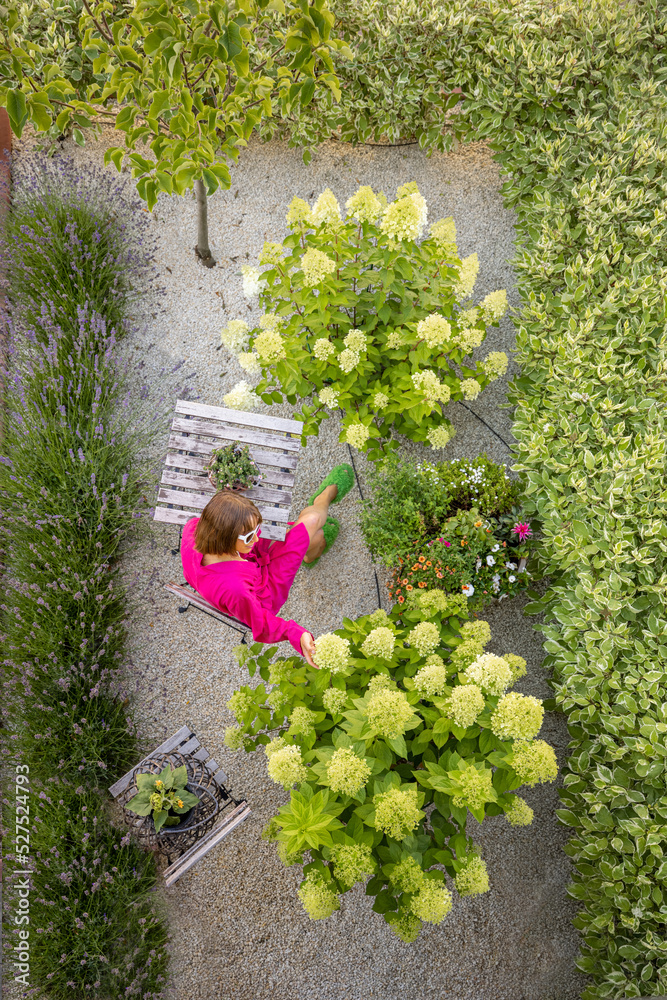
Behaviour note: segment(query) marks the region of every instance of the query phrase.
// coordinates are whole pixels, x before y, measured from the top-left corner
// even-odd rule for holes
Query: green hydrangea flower
[[[440,630],[434,623],[428,622],[421,622],[413,628],[409,634],[409,643],[423,656],[433,653],[441,643]]]
[[[341,714],[345,706],[347,699],[347,691],[335,688],[329,688],[322,694],[324,707],[331,715],[336,715]]]
[[[405,732],[407,724],[413,715],[413,711],[404,694],[400,691],[384,690],[379,690],[372,694],[367,704],[366,713],[369,725],[382,736],[388,739],[394,739]]]
[[[513,682],[513,674],[511,668],[505,659],[489,653],[482,653],[465,671],[465,679],[476,684],[483,690],[494,696],[502,695]]]
[[[372,856],[372,849],[364,844],[356,844],[352,845],[335,845],[331,850],[331,857],[334,863],[333,872],[334,877],[348,889],[357,882],[363,881],[375,872],[376,866]]]
[[[427,698],[431,699],[435,696],[442,694],[447,684],[447,671],[444,665],[430,664],[421,668],[414,677],[415,688],[419,693],[422,698]]]
[[[511,803],[505,810],[504,815],[509,824],[516,827],[531,825],[533,819],[534,813],[533,809],[519,796],[513,794]]]
[[[327,779],[333,792],[354,796],[366,784],[371,773],[371,768],[351,748],[338,748],[331,757],[327,768]]]
[[[485,699],[479,687],[473,684],[455,686],[447,701],[447,711],[454,724],[462,728],[467,728],[473,725],[479,715],[485,707]]]
[[[474,662],[484,651],[482,644],[475,640],[465,640],[453,650],[450,656],[450,664],[457,671],[462,672]]]
[[[471,639],[480,643],[485,647],[491,640],[491,629],[489,623],[483,620],[476,620],[463,623],[460,628],[460,634],[464,640]]]
[[[470,767],[463,771],[454,773],[450,772],[450,776],[460,785],[461,791],[453,795],[452,800],[454,806],[467,808],[472,810],[481,808],[489,800],[492,787],[492,779],[493,773],[490,767],[480,771],[474,767]]]
[[[303,864],[303,852],[288,852],[286,843],[282,842],[277,844],[277,854],[280,860],[285,867],[289,867],[298,864]]]
[[[224,739],[225,745],[230,749],[234,751],[240,749],[243,745],[245,735],[243,729],[239,726],[233,726],[225,728]]]
[[[368,616],[368,623],[374,627],[385,626],[389,625],[390,621],[389,617],[384,609],[380,608]]]
[[[555,753],[552,747],[543,740],[535,740],[531,741],[519,740],[513,745],[513,762],[512,767],[523,784],[533,786],[538,783],[551,782],[557,777],[558,769]]]
[[[373,800],[376,808],[375,820],[374,824],[376,829],[381,831],[396,840],[401,841],[417,827],[424,814],[418,807],[417,803],[418,791],[411,788],[404,790],[393,788],[388,791],[375,796]]]
[[[382,659],[389,660],[392,658],[396,642],[395,636],[392,630],[385,626],[380,626],[371,630],[360,647],[365,656],[372,657],[378,657]]]
[[[526,675],[527,670],[526,669],[527,666],[526,661],[523,657],[511,653],[503,654],[503,658],[508,664],[512,672],[512,683],[515,683],[517,680]]]
[[[243,717],[255,710],[255,704],[253,694],[249,692],[237,691],[230,698],[227,703],[227,708],[232,711],[238,722],[242,721]]]
[[[349,663],[350,653],[350,641],[333,633],[327,633],[315,639],[315,654],[314,659],[320,668],[330,670],[332,674],[343,672]]]
[[[418,893],[412,897],[409,906],[412,913],[422,921],[439,924],[452,909],[452,895],[442,883],[428,878],[424,883]]]
[[[382,202],[375,194],[370,186],[363,185],[346,202],[346,210],[356,219],[361,222],[374,222],[384,207]]]
[[[283,786],[286,790],[307,780],[308,772],[302,760],[300,748],[295,745],[288,745],[272,751],[268,757],[267,769],[269,776],[274,782]]]
[[[413,914],[408,911],[403,911],[398,913],[391,913],[387,914],[387,921],[392,931],[405,943],[411,943],[415,941],[419,935],[421,928],[421,921]]]
[[[396,690],[396,685],[392,678],[386,674],[382,673],[378,673],[371,677],[368,684],[367,691],[369,694],[381,690]]]
[[[500,699],[491,717],[491,728],[494,734],[501,739],[517,739],[532,740],[540,730],[544,715],[544,709],[541,701],[533,696],[526,696],[516,692],[511,692]]]
[[[307,736],[315,731],[315,723],[314,725],[315,713],[305,707],[296,706],[289,717],[290,727],[296,734]]]
[[[396,864],[390,876],[390,880],[395,889],[400,892],[413,893],[417,892],[422,886],[425,880],[425,876],[421,867],[413,857],[406,857]]]
[[[298,894],[304,908],[310,918],[314,920],[327,918],[340,908],[340,899],[336,892],[331,889],[319,872],[311,871],[306,876],[298,890]]]
[[[455,875],[455,884],[457,891],[461,897],[483,894],[489,890],[489,881],[487,867],[484,861],[478,855],[468,855],[465,859],[465,866]]]

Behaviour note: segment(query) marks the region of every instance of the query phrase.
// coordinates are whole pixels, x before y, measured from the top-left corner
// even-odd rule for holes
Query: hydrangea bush
[[[278,843],[278,854],[286,865],[302,864],[304,877],[297,893],[311,919],[324,919],[340,908],[342,896],[358,882],[365,883],[374,907],[403,941],[414,941],[423,922],[441,923],[453,905],[453,887],[461,897],[487,892],[490,884],[486,866],[466,829],[469,813],[481,823],[485,817],[504,814],[511,826],[530,824],[533,810],[514,792],[521,787],[555,779],[557,772],[554,750],[538,736],[544,713],[540,700],[510,690],[525,671],[525,660],[515,655],[497,656],[483,651],[492,637],[488,622],[467,620],[466,598],[429,590],[413,592],[405,605],[364,616],[316,639],[316,670],[299,657],[272,660],[277,647],[237,647],[238,661],[262,679],[256,687],[244,686],[227,703],[238,721],[224,735],[230,749],[264,750],[269,778],[291,792],[289,801],[268,824],[265,835]]]
[[[323,191],[312,206],[294,197],[286,219],[291,231],[282,244],[266,242],[259,259],[262,270],[244,268],[244,289],[248,295],[259,294],[264,313],[253,330],[237,319],[222,331],[222,343],[237,353],[241,364],[249,373],[263,373],[257,391],[266,403],[306,399],[301,410],[305,436],[317,434],[322,421],[338,408],[344,412],[341,439],[375,459],[396,446],[393,436],[398,433],[440,450],[455,433],[442,408],[451,400],[474,400],[488,384],[505,373],[508,362],[506,354],[493,351],[480,361],[472,360],[472,351],[483,343],[488,326],[497,323],[508,307],[505,290],[493,291],[476,307],[470,300],[479,267],[476,253],[460,261],[456,246],[456,230],[452,217],[434,222],[426,236],[427,205],[413,181],[399,187],[393,202],[363,186],[347,200],[345,217],[331,189]],[[227,397],[227,405],[248,405],[246,388]]]

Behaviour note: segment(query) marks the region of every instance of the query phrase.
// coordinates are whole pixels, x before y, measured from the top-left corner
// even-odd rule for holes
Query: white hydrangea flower
[[[427,218],[427,207],[425,201],[418,191],[416,186],[414,182],[399,188],[397,192],[397,200],[388,205],[380,224],[380,230],[393,240],[417,240],[422,236]]]
[[[287,222],[291,229],[298,228],[307,228],[312,225],[313,221],[310,207],[304,200],[295,196],[291,201],[286,218]]]
[[[311,247],[304,254],[301,260],[301,264],[304,276],[304,285],[311,287],[321,283],[326,277],[336,271],[337,266],[335,262],[324,253]]]
[[[221,343],[234,353],[238,353],[247,347],[249,338],[249,326],[242,320],[230,320],[226,327],[222,328],[221,333]]]
[[[456,250],[456,226],[452,216],[437,221],[430,227],[430,234],[434,239],[440,248],[446,250],[450,248],[455,252]]]
[[[395,636],[391,629],[385,626],[380,626],[371,630],[360,647],[363,654],[370,657],[374,656],[388,660],[392,658],[395,645]]]
[[[355,218],[361,222],[372,222],[379,216],[383,209],[383,205],[381,201],[375,194],[370,186],[362,186],[350,197],[346,203],[346,210]]]
[[[286,351],[283,337],[276,328],[268,328],[263,330],[255,337],[253,347],[263,362],[269,364],[277,362],[286,356]]]
[[[427,438],[432,449],[437,450],[445,447],[448,443],[455,435],[455,429],[444,423],[428,429]]]
[[[471,401],[477,398],[481,391],[481,387],[478,381],[472,378],[468,378],[461,381],[460,386],[462,392],[465,399]]]
[[[338,405],[339,393],[331,387],[325,385],[318,395],[319,401],[333,411]]]
[[[493,380],[497,379],[506,373],[508,365],[508,356],[503,352],[491,352],[482,363],[482,367],[486,374]]]
[[[335,352],[335,347],[327,338],[319,338],[314,343],[312,349],[313,356],[318,360],[327,361]]]
[[[424,319],[419,321],[417,325],[417,336],[419,340],[424,340],[429,347],[433,348],[441,346],[451,339],[452,332],[450,323],[440,314],[433,313]]]
[[[504,315],[508,308],[508,303],[506,290],[502,289],[489,293],[482,301],[480,305],[485,317],[486,323],[496,323]]]
[[[454,292],[457,298],[463,299],[468,298],[471,294],[475,284],[479,270],[479,261],[477,253],[474,253],[462,260],[459,272],[459,279],[454,288]]]
[[[245,381],[241,381],[236,384],[232,390],[223,397],[223,403],[227,408],[249,411],[256,409],[260,403],[260,399],[249,384]]]
[[[395,349],[401,346],[403,339],[401,329],[397,330],[394,330],[389,333],[387,341],[387,349]]]
[[[389,401],[389,397],[383,392],[377,392],[373,398],[373,404],[376,409],[382,409],[387,406]]]
[[[446,404],[450,399],[451,393],[450,387],[441,382],[436,373],[430,370],[423,371],[415,372],[411,377],[413,384],[417,390],[422,392],[426,403],[432,407],[439,401]]]
[[[346,347],[354,351],[362,351],[366,349],[367,345],[367,336],[361,329],[351,329],[343,341]]]
[[[368,427],[363,424],[359,423],[348,426],[346,433],[346,442],[358,450],[363,449],[370,435],[370,431]]]
[[[326,188],[318,197],[312,208],[311,213],[313,222],[317,225],[327,224],[330,225],[335,225],[341,222],[341,216],[339,204],[330,188]]]
[[[246,299],[250,300],[258,296],[266,287],[266,281],[262,280],[259,270],[248,265],[243,265],[241,269],[243,277],[243,293]]]
[[[437,626],[431,622],[420,622],[409,632],[409,640],[411,645],[423,656],[434,653],[435,649],[439,646],[441,641],[440,632]]]
[[[465,673],[466,680],[472,682],[491,695],[497,696],[503,694],[513,682],[513,673],[507,661],[502,658],[490,653],[483,653],[468,667]]]
[[[459,342],[462,350],[468,354],[481,345],[485,337],[485,333],[483,331],[476,328],[464,330],[459,338]]]
[[[320,668],[330,670],[332,674],[344,671],[348,664],[350,644],[348,640],[333,633],[326,633],[316,639],[314,660]]]
[[[359,364],[360,358],[359,352],[346,347],[338,356],[338,363],[341,369],[345,373],[349,373]]]
[[[250,374],[257,374],[261,369],[260,356],[254,352],[240,352],[237,357],[237,361],[242,368]]]

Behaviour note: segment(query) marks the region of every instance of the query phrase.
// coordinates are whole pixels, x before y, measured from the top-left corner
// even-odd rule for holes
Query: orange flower
[[[412,571],[415,571],[419,569],[419,565],[417,562],[416,564],[412,566]]]
[[[401,581],[402,585],[404,585],[408,584],[408,579],[406,578]]]
[[[438,579],[442,579],[443,577],[443,573],[438,571],[436,571],[436,576]]]
[[[506,548],[506,543],[505,541],[502,543],[504,548],[505,546]]]
[[[414,589],[411,585],[407,585],[406,588],[407,591],[412,591]]]
[[[418,558],[419,563],[424,563],[425,561],[425,557],[422,555],[421,554]]]
[[[474,524],[475,527],[481,527],[483,523],[482,521],[476,521]]]
[[[424,581],[422,581],[418,583],[419,588],[425,588],[427,585],[428,584]]]
[[[425,563],[426,567],[431,567],[432,564],[431,561],[428,561]]]
[[[404,601],[405,600],[403,596],[399,596],[398,599],[398,603],[402,604]]]
[[[460,544],[462,547],[466,545],[466,539],[462,539]]]

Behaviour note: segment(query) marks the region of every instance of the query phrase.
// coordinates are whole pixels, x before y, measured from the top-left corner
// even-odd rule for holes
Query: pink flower
[[[512,529],[513,533],[517,534],[520,540],[523,541],[528,538],[532,537],[532,531],[529,523],[525,522],[519,522]]]

